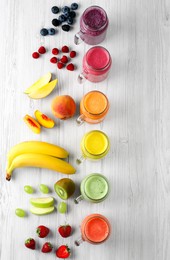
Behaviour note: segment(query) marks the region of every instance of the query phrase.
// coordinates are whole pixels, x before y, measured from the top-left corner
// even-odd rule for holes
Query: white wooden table
[[[0,46],[1,67],[0,72],[0,109],[1,113],[0,138],[0,260],[56,259],[54,252],[48,255],[43,254],[39,251],[45,239],[37,239],[35,232],[36,227],[41,224],[47,225],[53,232],[47,239],[53,243],[55,249],[61,244],[66,243],[71,247],[72,253],[71,259],[95,259],[102,260],[106,259],[123,260],[170,260],[170,131],[170,4],[168,0],[161,1],[157,0],[94,0],[78,1],[80,7],[73,30],[67,33],[59,29],[57,35],[40,39],[39,30],[43,27],[51,27],[51,21],[54,17],[50,10],[53,5],[63,6],[71,4],[73,1],[35,0],[0,0],[1,35]],[[111,150],[107,157],[99,162],[93,162],[87,161],[78,167],[75,175],[71,177],[77,184],[76,196],[79,191],[79,185],[84,176],[93,172],[102,173],[109,178],[111,190],[107,200],[99,204],[91,204],[84,201],[76,206],[73,201],[73,197],[68,200],[68,211],[66,215],[62,215],[57,212],[53,214],[40,217],[33,215],[29,212],[29,199],[31,195],[26,194],[23,190],[24,185],[28,184],[33,186],[37,192],[33,196],[38,197],[43,196],[38,189],[39,183],[44,183],[51,187],[50,195],[55,197],[56,205],[61,201],[54,192],[53,187],[54,183],[64,176],[48,170],[34,169],[25,168],[16,170],[11,181],[7,183],[5,176],[6,155],[10,148],[21,141],[30,140],[43,140],[63,146],[71,152],[70,162],[75,165],[75,160],[80,151],[80,141],[84,133],[93,129],[100,129],[109,135],[111,143]],[[96,84],[86,82],[82,85],[78,85],[77,78],[78,74],[81,70],[82,55],[91,47],[83,43],[76,47],[73,42],[73,35],[78,31],[80,16],[84,9],[93,4],[100,5],[106,10],[110,21],[107,38],[102,44],[110,51],[113,61],[110,77],[106,81]],[[93,89],[102,90],[109,98],[111,105],[109,114],[103,123],[95,125],[84,124],[79,128],[75,122],[76,116],[70,120],[64,121],[56,120],[57,125],[54,129],[44,130],[38,136],[31,132],[24,123],[22,118],[26,114],[33,115],[34,111],[38,109],[52,116],[50,105],[53,98],[57,95],[69,94],[77,101],[77,116],[80,99],[84,94]],[[79,226],[83,218],[87,215],[95,212],[103,214],[110,220],[112,227],[112,233],[110,239],[104,244],[97,247],[84,242],[79,248],[74,246],[74,240],[80,235]],[[31,84],[48,71],[58,78],[58,87],[50,96],[41,100],[32,100],[22,93]],[[60,47],[65,44],[77,51],[78,55],[75,61],[78,69],[73,72],[58,69],[48,61],[52,56],[50,52],[53,47]],[[57,227],[66,221],[73,226],[74,232],[70,238],[62,239],[57,233]],[[24,248],[24,241],[29,237],[34,237],[38,243],[38,249],[34,251]],[[31,54],[42,44],[47,47],[48,52],[37,60],[32,59]],[[22,219],[15,216],[15,210],[19,206],[27,211],[27,217]]]

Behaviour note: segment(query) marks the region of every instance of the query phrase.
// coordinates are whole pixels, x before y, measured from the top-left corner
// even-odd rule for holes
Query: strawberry
[[[43,253],[47,253],[51,252],[53,247],[51,243],[49,242],[45,242],[47,243],[44,243],[41,250]]]
[[[61,245],[56,251],[56,256],[59,258],[68,258],[69,257],[71,253],[70,252],[70,248],[66,245]]]
[[[50,230],[48,230],[50,229],[45,226],[41,225],[37,227],[36,232],[38,235],[38,237],[43,238],[47,236]]]
[[[35,248],[35,244],[36,246],[35,240],[32,238],[28,238],[25,242],[25,246],[30,249],[34,250]]]
[[[60,62],[58,62],[57,65],[58,69],[62,69],[64,66],[64,64]]]
[[[59,51],[57,48],[53,48],[52,50],[52,54],[55,55],[56,55],[60,52]]]
[[[63,54],[64,53],[68,53],[69,51],[69,50],[68,46],[63,46],[62,49]]]
[[[66,62],[67,64],[68,60],[67,56],[63,55],[63,56],[60,61],[65,64]]]
[[[59,234],[63,237],[65,238],[70,236],[72,229],[73,228],[69,225],[61,225],[58,229]]]
[[[34,59],[38,59],[40,55],[39,54],[38,52],[34,52],[33,51],[32,56]]]
[[[55,64],[56,62],[57,64],[57,58],[56,57],[52,57],[50,60],[50,62]]]
[[[74,71],[75,67],[74,68],[74,64],[70,63],[71,64],[68,64],[66,68],[68,69],[66,70]]]
[[[71,51],[70,53],[70,57],[73,58],[76,56],[76,52],[75,51]]]
[[[39,53],[42,54],[46,53],[46,50],[44,46],[40,46],[38,50]]]

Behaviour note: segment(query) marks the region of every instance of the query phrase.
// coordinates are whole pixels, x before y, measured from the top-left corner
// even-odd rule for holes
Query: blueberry
[[[49,36],[50,35],[55,35],[55,31],[56,32],[54,28],[52,28],[48,29]]]
[[[73,24],[73,18],[72,17],[68,17],[67,22],[70,26],[71,25]]]
[[[59,9],[57,6],[53,6],[51,9],[52,13],[56,14],[59,13],[60,10]]]
[[[62,23],[57,19],[53,19],[52,21],[52,25],[56,27],[60,25]]]
[[[71,9],[67,6],[64,6],[62,9],[62,11],[64,14],[69,12],[70,10]]]
[[[70,26],[66,24],[65,24],[63,25],[62,26],[62,30],[68,32],[70,30]]]
[[[62,16],[61,14],[58,18],[61,23],[67,20],[66,19],[66,18],[64,14]]]
[[[40,31],[40,33],[43,37],[44,36],[48,35],[48,30],[46,28],[42,28]]]
[[[75,18],[76,14],[74,11],[71,11],[69,14],[70,17]]]
[[[64,15],[67,19],[70,15],[70,12],[66,12],[68,13],[64,13]]]
[[[71,6],[72,11],[73,10],[77,10],[78,8],[78,4],[76,3],[72,3]]]

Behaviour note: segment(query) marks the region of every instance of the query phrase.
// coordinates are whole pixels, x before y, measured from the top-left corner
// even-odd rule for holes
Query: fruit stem
[[[9,181],[11,180],[11,175],[8,173],[6,173],[6,180]]]

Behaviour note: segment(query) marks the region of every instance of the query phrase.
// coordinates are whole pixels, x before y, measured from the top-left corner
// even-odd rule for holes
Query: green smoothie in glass
[[[107,196],[109,191],[109,186],[107,178],[101,174],[97,173],[93,173],[84,178],[80,186],[81,195],[77,197],[74,201],[77,205],[81,200],[85,199],[85,200],[93,203],[97,203],[101,202],[106,199]]]

